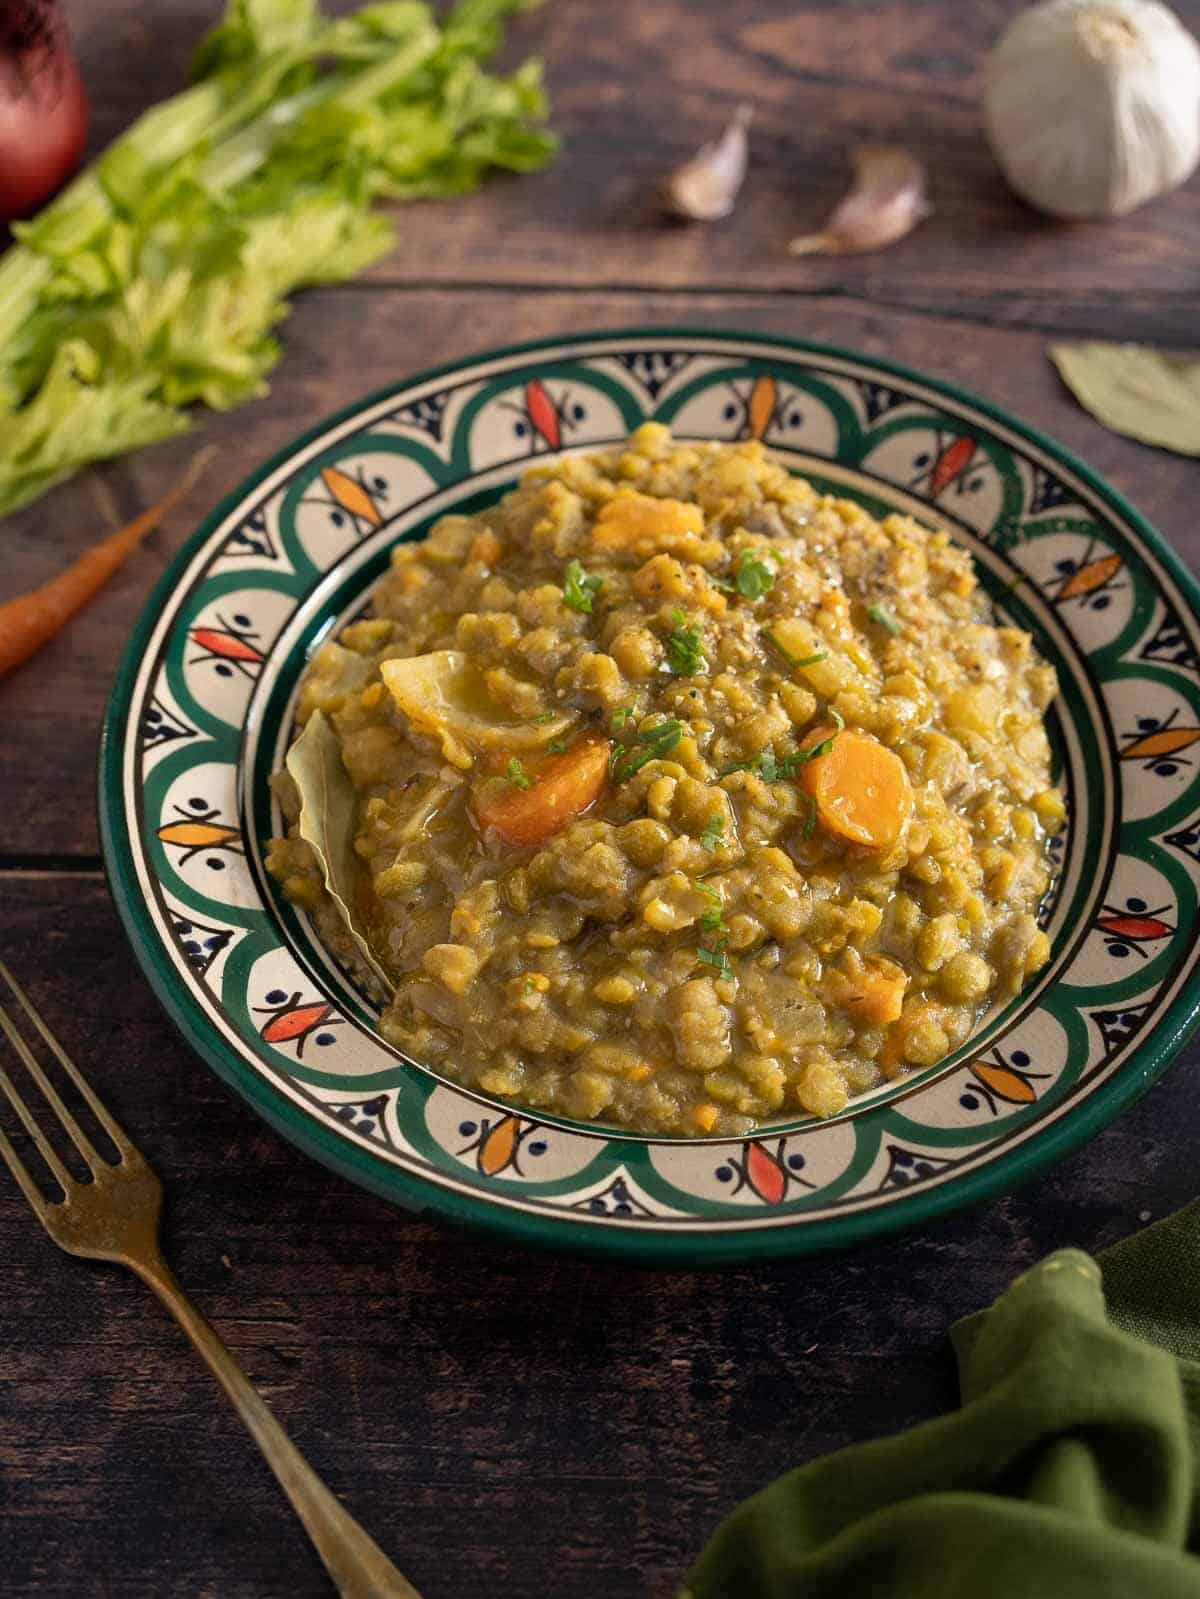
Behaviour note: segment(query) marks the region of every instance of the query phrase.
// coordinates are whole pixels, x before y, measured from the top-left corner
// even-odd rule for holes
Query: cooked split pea
[[[503,501],[475,515],[443,517],[423,543],[400,543],[373,594],[373,613],[318,650],[301,685],[300,718],[319,710],[335,732],[349,792],[342,842],[359,868],[352,913],[395,987],[379,1024],[386,1037],[446,1077],[528,1109],[658,1134],[739,1135],[780,1117],[836,1115],[880,1081],[934,1065],[966,1039],[989,1005],[1015,991],[1050,954],[1036,916],[1050,879],[1045,841],[1064,824],[1066,801],[1052,782],[1043,717],[1056,683],[1023,631],[996,624],[963,550],[906,516],[875,517],[792,476],[757,443],[677,444],[662,426],[645,424],[622,447],[535,467]],[[340,959],[354,966],[358,951],[296,825],[300,795],[281,779],[289,835],[271,842],[267,863]]]

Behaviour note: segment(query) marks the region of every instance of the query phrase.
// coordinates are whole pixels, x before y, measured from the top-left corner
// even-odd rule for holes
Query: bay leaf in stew
[[[357,822],[357,793],[344,765],[337,735],[320,710],[313,711],[300,737],[291,745],[285,765],[296,786],[300,799],[298,833],[314,852],[328,893],[362,959],[390,997],[395,986],[373,952],[354,913],[355,889],[362,868],[353,848]]]

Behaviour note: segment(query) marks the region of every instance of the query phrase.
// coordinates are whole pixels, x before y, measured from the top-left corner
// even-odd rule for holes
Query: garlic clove
[[[900,240],[933,210],[926,196],[926,175],[924,167],[906,148],[885,144],[867,144],[853,151],[854,185],[833,212],[821,232],[792,239],[787,248],[791,254],[853,254],[878,250]]]
[[[1017,16],[993,49],[985,65],[983,107],[986,133],[994,155],[1009,185],[1028,203],[1053,216],[1078,219],[1122,214],[1183,182],[1200,162],[1200,47],[1167,7],[1155,0],[1047,0]]]
[[[671,214],[685,220],[717,220],[731,213],[746,174],[748,162],[748,141],[746,131],[753,114],[750,105],[741,105],[718,139],[702,146],[696,155],[670,173],[663,185],[664,202]]]

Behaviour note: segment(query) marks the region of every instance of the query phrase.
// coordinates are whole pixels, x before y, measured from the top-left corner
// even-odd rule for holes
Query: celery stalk
[[[391,247],[393,225],[372,209],[372,198],[458,194],[475,186],[490,166],[529,171],[553,155],[536,62],[503,79],[481,65],[499,42],[504,20],[523,0],[460,0],[441,28],[424,0],[381,0],[331,22],[312,0],[227,0],[226,14],[197,52],[201,80],[146,113],[19,234],[0,263],[0,514],[27,502],[86,464],[189,428],[195,403],[223,409],[260,393],[280,353],[271,332],[295,288],[347,278]]]

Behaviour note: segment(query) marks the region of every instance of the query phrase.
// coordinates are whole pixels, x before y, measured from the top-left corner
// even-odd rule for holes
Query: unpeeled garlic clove
[[[664,201],[670,213],[684,220],[712,221],[730,215],[745,177],[748,163],[748,143],[746,131],[752,117],[752,107],[742,104],[718,139],[702,146],[698,152],[669,175],[663,185]]]
[[[821,231],[793,239],[788,246],[790,254],[854,254],[879,250],[901,239],[932,211],[926,195],[926,175],[924,167],[905,147],[885,144],[869,144],[858,147],[852,154],[854,177],[852,187],[833,212]]]

